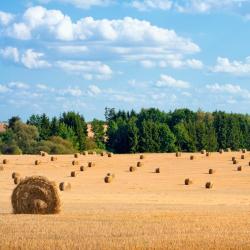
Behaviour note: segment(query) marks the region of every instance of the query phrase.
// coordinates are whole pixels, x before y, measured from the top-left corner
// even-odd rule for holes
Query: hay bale
[[[232,161],[235,161],[236,159],[236,157],[234,155],[232,158]]]
[[[214,185],[210,182],[206,182],[205,187],[207,189],[211,189],[213,186]]]
[[[160,168],[156,168],[155,173],[160,173]]]
[[[112,157],[113,155],[113,153],[108,153],[108,157]]]
[[[0,165],[0,171],[3,171],[4,170],[4,166]]]
[[[35,165],[40,165],[41,163],[41,161],[37,160],[35,160]]]
[[[105,152],[101,152],[100,154],[102,157],[105,156],[106,153]]]
[[[190,185],[193,184],[192,180],[191,180],[188,178],[187,177],[184,181],[185,186],[186,185]]]
[[[247,149],[242,149],[242,153],[246,153],[247,151]]]
[[[245,155],[241,155],[241,159],[245,159]]]
[[[77,173],[76,175],[76,171],[71,171],[71,177],[76,177]]]
[[[181,157],[181,152],[176,152],[176,157]]]
[[[3,159],[3,164],[8,164],[9,162],[9,160],[7,159]]]
[[[202,151],[201,149],[201,154],[206,154],[206,150],[204,148]]]
[[[57,157],[53,156],[51,156],[51,161],[56,161],[57,159]]]
[[[19,176],[18,176],[14,178],[14,183],[15,185],[19,184],[22,180],[23,179]]]
[[[91,150],[92,151],[88,151],[88,154],[91,155],[96,155],[96,152]]]
[[[104,181],[106,183],[111,183],[113,179],[113,177],[111,176],[105,176]]]
[[[48,154],[46,152],[42,151],[40,151],[40,155],[43,157],[44,157]]]
[[[231,152],[231,148],[227,148],[226,151],[227,152]]]
[[[215,172],[215,170],[211,169],[209,169],[208,173],[210,174],[214,174]]]
[[[47,178],[40,176],[34,176],[32,177],[28,177],[21,181],[13,191],[11,198],[12,205],[14,214],[55,214],[60,212],[60,200],[57,188],[54,182],[50,182]]]
[[[20,177],[20,173],[16,172],[13,172],[12,175],[12,179],[17,178],[15,177]]]
[[[242,166],[238,166],[237,169],[237,171],[242,171]]]
[[[72,163],[73,167],[75,165],[79,165],[79,162],[75,160],[73,160]]]
[[[85,170],[84,166],[80,166],[80,170],[81,172],[85,171]]]
[[[236,160],[237,159],[233,160],[233,164],[235,165],[239,162]]]
[[[88,167],[90,168],[95,166],[95,163],[93,162],[88,162]]]
[[[191,155],[190,158],[190,160],[194,160],[194,155]]]
[[[140,155],[140,158],[141,160],[145,158],[145,156],[144,155]]]
[[[224,152],[223,148],[222,150],[221,148],[219,151],[220,154],[223,154]]]
[[[250,163],[249,161],[249,165],[250,167]]]
[[[88,151],[84,151],[83,153],[82,151],[82,155],[88,155]]]
[[[134,166],[130,166],[129,171],[132,172],[136,171],[136,168]]]
[[[210,152],[206,152],[206,156],[208,157],[212,154]]]
[[[143,165],[143,163],[139,161],[138,163],[137,161],[137,167],[142,167]]]
[[[59,185],[60,192],[61,191],[67,191],[71,190],[71,183],[67,182],[61,182]]]
[[[79,153],[75,153],[74,156],[74,158],[79,158]]]

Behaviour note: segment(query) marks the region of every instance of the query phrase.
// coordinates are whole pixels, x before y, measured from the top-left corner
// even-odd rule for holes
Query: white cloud
[[[142,62],[141,60],[141,65],[145,68],[152,68],[156,66],[155,62],[154,62],[150,60],[143,60]]]
[[[141,11],[147,11],[153,9],[168,10],[172,8],[173,4],[173,2],[169,0],[142,0],[144,1],[134,0],[136,1],[132,1],[131,6]]]
[[[16,63],[19,62],[19,52],[17,48],[13,47],[7,47],[0,50],[0,55],[5,59],[6,59],[16,62]]]
[[[29,89],[29,85],[25,83],[21,82],[11,82],[9,83],[8,84],[9,89],[10,88],[21,89]]]
[[[166,75],[161,75],[160,79],[156,84],[157,87],[170,87],[175,88],[186,89],[190,87],[190,83],[180,80],[177,80],[170,76]]]
[[[101,89],[97,86],[95,85],[89,85],[88,88],[88,94],[91,96],[95,96],[100,94],[101,93]]]
[[[6,34],[11,37],[21,40],[27,40],[31,39],[31,31],[29,27],[24,23],[14,23],[13,26],[8,29],[7,28]]]
[[[3,26],[8,25],[12,20],[13,22],[14,17],[15,16],[11,14],[6,12],[0,11],[0,24],[5,25]]]
[[[83,76],[86,80],[92,80],[93,78],[94,77],[98,79],[109,79],[113,73],[110,67],[107,65],[99,61],[58,61],[57,64],[58,67],[66,71],[67,72],[72,73]]]
[[[10,90],[7,86],[0,84],[0,95],[2,93],[6,93],[10,91]]]
[[[227,58],[218,57],[217,59],[217,63],[212,70],[213,72],[217,72],[228,73],[235,75],[243,75],[250,74],[250,57],[245,58],[245,62],[241,61],[236,61],[238,60],[231,61]]]
[[[83,95],[83,93],[81,89],[77,87],[68,87],[68,88],[61,91],[63,95],[70,95],[74,97],[78,97]]]
[[[87,46],[70,45],[65,45],[67,46],[62,46],[56,47],[57,50],[63,53],[68,54],[75,54],[84,53],[89,51]]]
[[[40,59],[45,55],[42,53],[36,52],[31,49],[28,49],[22,56],[21,60],[25,67],[29,68],[30,69],[46,68],[51,66],[47,61]]]

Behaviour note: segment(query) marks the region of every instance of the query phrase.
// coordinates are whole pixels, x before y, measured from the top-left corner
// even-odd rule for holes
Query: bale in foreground
[[[28,177],[21,181],[16,187],[13,191],[11,198],[12,205],[14,214],[55,214],[60,212],[60,200],[57,189],[56,185],[52,182],[50,182],[47,178],[40,176],[34,176],[32,177]]]

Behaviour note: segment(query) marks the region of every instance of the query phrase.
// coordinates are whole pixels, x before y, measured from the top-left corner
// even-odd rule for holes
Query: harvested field
[[[131,174],[128,167],[136,164],[140,155],[114,155],[110,158],[97,155],[79,155],[78,160],[80,165],[86,165],[90,162],[95,162],[95,167],[83,172],[79,171],[79,166],[71,166],[74,155],[57,156],[57,161],[50,161],[50,156],[42,157],[42,165],[34,166],[37,156],[2,156],[1,163],[4,158],[9,159],[9,163],[0,174],[0,228],[1,242],[0,249],[167,249],[250,249],[249,235],[250,227],[250,195],[249,191],[250,183],[249,153],[245,153],[245,159],[240,159],[242,152],[224,152],[223,154],[213,153],[208,157],[199,153],[195,154],[195,161],[190,161],[190,154],[182,153],[180,157],[176,158],[175,154],[144,154],[143,167]],[[11,178],[12,172],[18,172],[22,177],[29,176],[45,176],[50,180],[56,182],[57,186],[62,182],[71,182],[71,190],[64,192],[59,191],[62,212],[57,215],[13,215],[10,196],[15,186]],[[232,164],[232,155],[237,158],[244,170],[240,174]],[[115,181],[107,185],[102,179],[108,173],[115,173]],[[188,177],[194,182],[191,186],[185,186],[183,180]],[[204,184],[211,181],[214,185],[212,189],[206,189]],[[217,169],[215,175],[208,175],[209,168]],[[70,171],[76,171],[77,178],[70,178]],[[155,174],[155,165],[161,169],[161,174]]]

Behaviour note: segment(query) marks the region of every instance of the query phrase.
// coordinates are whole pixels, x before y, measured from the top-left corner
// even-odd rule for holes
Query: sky
[[[122,1],[114,0],[11,0],[9,1],[0,1],[0,122],[17,115],[25,120],[32,114],[45,113],[51,117],[66,111],[77,111],[89,121],[95,118],[104,119],[104,107],[127,110],[155,107],[165,111],[181,108],[209,111],[222,110],[228,112],[249,113],[250,93],[250,0],[126,0]]]

